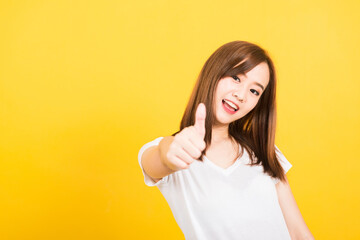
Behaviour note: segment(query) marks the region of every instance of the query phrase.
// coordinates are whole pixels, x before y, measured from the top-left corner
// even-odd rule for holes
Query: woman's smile
[[[239,109],[239,107],[235,104],[232,102],[231,102],[228,100],[223,99],[222,102],[222,103],[224,110],[230,114],[232,114],[236,113]]]

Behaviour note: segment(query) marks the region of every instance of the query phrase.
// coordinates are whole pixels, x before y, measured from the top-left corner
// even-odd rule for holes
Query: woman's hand
[[[173,170],[177,171],[178,170],[187,169],[191,163],[198,159],[201,155],[206,146],[204,139],[205,135],[205,128],[206,108],[204,104],[200,103],[197,108],[195,116],[195,125],[191,126],[185,128],[177,134],[175,135],[174,139],[170,145],[167,153],[166,154],[166,158],[163,158],[163,163],[168,167]]]

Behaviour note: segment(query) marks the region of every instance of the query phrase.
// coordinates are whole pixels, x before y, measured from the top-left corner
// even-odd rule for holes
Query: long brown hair
[[[266,51],[257,45],[246,41],[232,41],[218,48],[208,59],[205,63],[199,75],[182,118],[180,126],[180,130],[171,135],[174,136],[183,129],[195,124],[195,113],[199,103],[204,103],[206,107],[206,117],[205,124],[206,132],[204,140],[207,146],[211,144],[212,129],[215,119],[213,108],[215,91],[218,83],[221,78],[241,74],[245,74],[260,63],[264,62],[268,64],[270,75],[269,83],[259,100],[256,106],[245,116],[229,124],[229,135],[233,137],[235,141],[239,143],[242,149],[246,149],[249,154],[251,161],[250,165],[262,165],[264,169],[264,173],[268,174],[272,177],[285,181],[285,174],[276,154],[275,141],[276,119],[276,77],[274,65],[271,59]],[[206,153],[207,147],[202,154]],[[202,155],[199,160],[201,161]]]

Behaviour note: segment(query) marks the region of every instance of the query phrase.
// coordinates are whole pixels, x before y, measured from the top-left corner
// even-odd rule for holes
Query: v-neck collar
[[[244,148],[244,153],[239,157],[237,158],[233,164],[226,168],[221,167],[217,165],[206,157],[206,155],[203,155],[203,160],[208,163],[208,165],[215,169],[223,174],[228,175],[235,170],[240,163],[240,159],[243,158],[246,153],[245,149]],[[239,151],[241,151],[241,147],[239,143]]]

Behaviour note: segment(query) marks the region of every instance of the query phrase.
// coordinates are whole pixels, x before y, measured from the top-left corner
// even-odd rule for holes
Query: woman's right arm
[[[200,102],[195,115],[195,124],[192,126],[186,127],[174,136],[169,136],[165,137],[160,141],[158,146],[153,146],[144,151],[141,161],[142,162],[142,166],[146,174],[153,178],[155,182],[176,171],[188,168],[190,164],[200,157],[206,146],[204,139],[205,135],[205,127],[206,109],[204,104]]]
[[[168,136],[163,138],[157,146],[153,146],[145,150],[141,158],[141,162],[144,170],[149,176],[155,180],[155,182],[159,181],[160,180],[164,177],[176,171],[176,170],[171,169],[165,164],[166,160],[166,153],[168,152],[170,144],[171,144],[174,139],[174,136]]]

